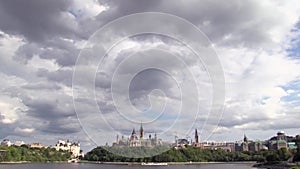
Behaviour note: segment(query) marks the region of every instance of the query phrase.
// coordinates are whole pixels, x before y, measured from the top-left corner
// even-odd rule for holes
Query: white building
[[[8,147],[12,145],[11,141],[9,139],[5,139],[1,142],[1,146],[8,146]]]
[[[16,146],[20,146],[25,145],[25,142],[23,141],[17,141],[13,144]]]
[[[71,152],[73,157],[78,157],[83,156],[83,154],[80,150],[80,144],[78,143],[74,143],[76,142],[72,143],[68,141],[70,140],[65,141],[59,140],[58,141],[54,147],[58,152],[60,150],[67,151]]]
[[[35,143],[28,144],[28,147],[32,148],[36,148],[41,149],[42,148],[46,148],[49,146],[43,146],[41,143],[37,142]]]

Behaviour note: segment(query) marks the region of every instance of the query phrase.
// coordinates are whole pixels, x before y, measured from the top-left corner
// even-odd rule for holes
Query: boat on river
[[[78,163],[79,160],[77,159],[72,159],[68,160],[68,163]]]
[[[154,162],[147,163],[143,162],[142,164],[141,162],[141,165],[146,166],[166,166],[169,164],[167,163],[152,163]]]

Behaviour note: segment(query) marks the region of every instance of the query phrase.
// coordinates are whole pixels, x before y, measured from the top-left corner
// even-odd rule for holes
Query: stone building
[[[61,150],[71,152],[73,157],[77,158],[78,157],[83,157],[84,155],[82,151],[80,149],[80,144],[79,142],[75,142],[71,143],[68,139],[67,141],[57,140],[59,141],[55,144],[54,148],[58,151]]]
[[[139,137],[137,134],[135,128],[133,128],[131,135],[126,139],[123,135],[120,140],[119,135],[116,136],[116,142],[113,143],[113,146],[117,146],[132,147],[149,147],[158,146],[163,144],[162,140],[157,138],[157,134],[155,133],[153,138],[151,134],[149,134],[148,138],[144,138],[145,132],[144,134],[144,130],[142,124],[141,124],[139,133]]]
[[[9,139],[5,139],[1,142],[1,146],[8,146],[8,147],[12,145],[11,141]]]

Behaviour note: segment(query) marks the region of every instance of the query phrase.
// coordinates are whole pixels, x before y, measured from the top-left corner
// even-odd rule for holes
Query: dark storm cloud
[[[37,0],[25,0],[27,1],[19,0],[12,0],[8,1],[0,1],[0,18],[1,22],[0,25],[0,29],[8,33],[16,34],[25,36],[29,41],[42,41],[50,37],[57,36],[71,36],[75,29],[75,24],[66,12],[73,1],[67,0],[59,1]]]
[[[28,43],[26,44],[25,44],[19,47],[15,54],[14,59],[18,61],[23,63],[27,63],[29,61],[27,60],[33,59],[31,58],[35,55],[38,55],[40,53],[40,49],[39,45],[38,45],[34,43]]]
[[[237,1],[233,0],[225,1],[216,1],[204,0],[200,1],[146,0],[99,0],[100,4],[108,5],[108,9],[95,17],[75,18],[76,14],[69,14],[74,2],[70,0],[57,1],[39,0],[8,0],[0,2],[0,38],[9,42],[16,37],[21,39],[22,43],[16,43],[21,45],[11,60],[6,53],[14,52],[15,43],[9,44],[1,43],[0,45],[7,45],[7,50],[0,54],[0,74],[10,76],[7,81],[12,83],[2,84],[1,90],[3,95],[21,100],[25,108],[23,112],[13,112],[20,118],[9,124],[0,123],[0,137],[4,137],[10,134],[15,135],[22,134],[15,131],[18,126],[20,130],[25,129],[34,130],[35,134],[41,134],[48,138],[48,133],[65,136],[80,131],[80,127],[77,121],[72,99],[64,89],[72,86],[72,78],[73,70],[81,45],[97,30],[109,22],[120,17],[138,12],[163,12],[173,14],[188,20],[201,29],[216,46],[233,49],[237,46],[244,47],[248,50],[253,47],[263,48],[274,43],[270,34],[271,29],[282,26],[287,29],[292,21],[284,22],[291,19],[280,13],[281,9],[279,4],[273,6],[267,3],[263,5],[258,1]],[[220,126],[231,129],[237,127],[249,129],[263,129],[300,128],[297,121],[299,114],[291,117],[283,117],[288,120],[275,120],[260,112],[252,112],[247,108],[241,110],[244,105],[239,101],[235,102],[241,103],[241,107],[235,108],[223,116]],[[93,122],[96,116],[88,116],[94,111],[100,109],[102,113],[109,117],[111,113],[116,111],[113,103],[108,95],[111,83],[112,72],[97,73],[96,83],[96,90],[105,93],[95,101],[93,97],[77,98],[78,102],[82,103],[78,108],[88,120],[86,122]],[[135,99],[139,102],[147,103],[147,94],[153,89],[161,89],[170,97],[175,92],[169,88],[174,85],[172,80],[152,72],[134,79],[130,89],[130,99]],[[161,58],[159,64],[156,59],[151,59],[141,61],[137,59],[129,65],[123,68],[120,73],[126,75],[134,73],[132,68],[144,62],[171,67],[180,68],[173,60]],[[93,90],[83,84],[94,79],[94,72],[90,73],[91,67],[97,64],[97,58],[90,59],[82,58],[88,66],[79,77],[81,90]],[[51,70],[47,67],[40,69],[43,65],[31,65],[30,60],[36,55],[43,61],[54,63],[57,70]],[[132,124],[118,123],[115,117],[111,117],[112,123],[124,133],[130,133],[132,129]],[[227,68],[235,67],[235,64],[243,66],[247,65],[241,58],[233,57],[227,60],[234,59],[236,63],[226,63],[226,58],[224,63]],[[150,20],[151,26],[169,30],[170,25],[162,24],[158,25],[155,20]],[[141,43],[153,35],[131,38],[137,43]],[[170,44],[168,38],[156,37],[150,43],[155,43],[157,39],[166,44]],[[105,130],[105,124],[95,121],[94,128]],[[187,58],[183,58],[191,66],[195,60]],[[121,52],[114,61],[118,64],[121,55],[125,54]],[[159,127],[155,126],[150,132],[159,132]],[[112,39],[120,33],[112,31]],[[243,70],[233,69],[233,73],[243,72]],[[242,90],[247,92],[248,88],[242,85]],[[284,30],[279,29],[279,32],[285,35]],[[188,33],[183,30],[179,30],[181,34]],[[237,80],[229,77],[229,82]],[[273,82],[268,80],[268,74],[264,81]],[[137,100],[143,96],[146,100]],[[252,126],[252,122],[261,124]],[[117,83],[123,85],[122,80]],[[208,111],[202,107],[204,113]],[[133,31],[136,25],[132,24]],[[205,121],[199,118],[200,123]],[[241,52],[234,55],[245,54]],[[98,107],[93,105],[98,102]],[[238,111],[246,112],[245,115]],[[0,122],[4,117],[0,116]],[[263,89],[268,90],[269,86]],[[136,124],[136,129],[140,126]]]
[[[71,66],[75,65],[76,60],[79,52],[79,50],[72,41],[73,40],[69,39],[56,38],[49,41],[48,41],[45,43],[43,48],[40,54],[40,57],[44,59],[54,59],[58,65],[65,67],[66,66]]]
[[[102,114],[111,113],[116,111],[115,106],[111,103],[106,102],[102,101],[99,100],[97,103]]]
[[[208,38],[212,39],[213,43],[220,42],[227,35],[232,35],[233,39],[228,43],[238,43],[242,42],[246,45],[252,45],[263,42],[268,41],[265,36],[264,27],[273,26],[269,23],[265,23],[259,19],[259,13],[262,12],[259,5],[253,1],[243,1],[243,4],[239,1],[232,0],[230,1],[196,1],[186,4],[182,1],[181,3],[177,3],[171,6],[167,6],[169,2],[164,2],[163,6],[166,7],[166,11],[177,15],[185,18],[190,21],[197,26],[208,35]],[[251,24],[255,24],[256,28],[249,27]]]
[[[79,52],[79,49],[76,48],[73,43],[67,40],[64,40],[60,38],[54,38],[54,39],[41,43],[38,44],[33,42],[31,43],[29,42],[19,47],[14,57],[15,60],[26,64],[28,60],[32,59],[34,55],[37,55],[42,59],[54,60],[58,65],[64,67],[68,66],[72,66],[74,65]]]
[[[241,116],[241,114],[237,114],[233,115],[229,115],[227,118],[225,114],[219,124],[219,126],[226,127],[230,128],[233,127],[241,125],[246,124],[249,122],[254,122],[252,121],[261,122],[265,122],[270,119],[269,118],[260,116],[252,116],[245,118],[236,118]]]
[[[79,51],[72,42],[70,42],[62,39],[64,38],[71,39],[80,39],[79,31],[77,31],[77,21],[69,12],[70,9],[73,2],[68,0],[53,2],[55,1],[40,0],[42,1],[32,0],[25,1],[19,0],[14,0],[10,1],[0,1],[0,30],[4,31],[5,33],[12,34],[25,38],[24,45],[20,46],[14,57],[15,60],[26,64],[35,54],[44,59],[54,60],[59,66],[74,66],[76,58]]]
[[[61,37],[75,40],[82,39],[87,39],[95,31],[108,22],[120,17],[138,12],[149,12],[153,11],[170,13],[185,18],[200,28],[215,43],[227,45],[237,44],[235,45],[260,46],[265,43],[270,43],[270,39],[268,29],[273,26],[279,23],[277,19],[268,15],[263,18],[259,16],[264,13],[264,9],[258,4],[252,1],[245,1],[242,3],[235,1],[228,2],[196,1],[186,3],[182,1],[173,2],[169,1],[126,0],[122,1],[100,1],[100,3],[109,6],[109,10],[100,13],[97,17],[97,21],[89,19],[79,21],[75,24],[72,18],[64,17],[64,15],[68,15],[72,2],[68,1],[51,2],[47,1],[33,1],[35,0],[25,1],[14,0],[12,1],[4,1],[0,2],[0,16],[1,21],[0,29],[6,32],[25,36],[28,42],[19,48],[19,50],[16,54],[15,58],[25,63],[35,54],[39,54],[41,58],[53,60],[61,66],[70,66],[74,65],[79,51],[73,43],[61,39]],[[157,26],[153,20],[153,26]],[[225,41],[225,37],[231,37]],[[165,25],[159,25],[163,28]]]
[[[184,1],[178,1],[174,2],[169,0],[163,1],[131,0],[117,1],[99,1],[100,4],[109,6],[108,10],[101,13],[97,16],[97,21],[89,19],[78,21],[74,18],[67,17],[72,4],[70,0],[55,2],[42,0],[42,1],[31,0],[27,1],[13,0],[11,1],[1,1],[0,4],[0,29],[6,32],[16,34],[23,36],[28,40],[24,46],[21,46],[15,57],[25,63],[35,54],[39,54],[42,59],[54,59],[60,66],[70,66],[74,65],[79,51],[72,43],[62,40],[61,37],[75,40],[82,39],[87,39],[95,31],[108,22],[119,17],[138,12],[164,12],[176,15],[188,20],[197,26],[215,43],[226,45],[243,45],[255,47],[271,42],[268,29],[280,24],[279,19],[271,15],[260,16],[266,14],[265,9],[259,4],[253,1],[232,1],[228,2],[218,1],[192,1],[187,3]],[[151,21],[156,27],[155,21]],[[163,28],[165,25],[158,25]]]
[[[160,0],[151,1],[147,0],[130,0],[120,1],[116,0],[112,1],[104,0],[99,0],[100,4],[105,4],[109,6],[110,8],[111,9],[98,16],[99,19],[101,20],[106,19],[104,20],[110,21],[119,17],[120,17],[134,13],[143,12],[147,12],[156,11],[162,7],[159,6],[162,1]]]
[[[20,119],[10,122],[12,123],[6,123],[2,121],[4,120],[5,122],[5,116],[2,115],[0,111],[0,123],[1,127],[0,130],[0,139],[9,136],[13,135],[16,136],[28,136],[28,133],[22,131],[22,129],[31,129],[32,125],[29,121],[27,117],[22,117],[22,119]],[[20,111],[21,111],[22,110],[17,110]],[[21,114],[20,112],[18,113]]]
[[[48,96],[48,98],[41,98],[37,99],[23,98],[23,102],[28,108],[26,114],[32,118],[39,120],[42,124],[42,126],[35,126],[33,123],[33,126],[38,127],[37,130],[44,132],[55,133],[59,134],[79,132],[80,130],[80,126],[77,120],[75,111],[71,102],[71,97],[61,96],[56,96],[59,98],[49,98],[52,96]]]
[[[171,91],[174,86],[176,86],[176,82],[171,76],[164,72],[160,70],[156,69],[148,69],[143,71],[142,71],[133,78],[130,84],[129,89],[129,97],[131,101],[132,101],[137,98],[141,98],[142,96],[146,96],[153,90],[157,89],[163,91],[166,95],[167,97],[172,98],[177,98],[177,100],[180,96],[179,92],[177,92]]]
[[[13,131],[12,124],[6,124],[2,122],[5,118],[6,117],[2,115],[0,111],[0,126],[1,124],[0,133],[0,139],[3,138],[5,138],[7,136]]]
[[[75,116],[76,115],[74,110],[73,109],[72,105],[68,106],[64,105],[67,103],[60,103],[60,100],[58,99],[45,98],[45,99],[40,98],[38,99],[34,99],[26,98],[28,99],[24,99],[23,102],[29,109],[27,114],[33,117],[40,118],[47,120],[63,118]],[[69,100],[72,98],[66,98],[65,99]]]
[[[68,134],[80,132],[81,128],[77,120],[69,120],[69,121],[62,119],[63,120],[51,121],[50,122],[50,123],[46,125],[41,128],[41,131],[47,133],[64,134]]]
[[[97,72],[95,80],[95,86],[100,88],[107,89],[111,87],[111,77],[105,73],[103,72]]]
[[[275,26],[280,26],[280,20],[272,15],[267,13],[266,9],[256,2],[247,0],[242,2],[233,0],[227,1],[176,1],[176,4],[173,0],[157,1],[146,1],[148,0],[136,1],[128,0],[120,1],[114,0],[116,1],[99,1],[102,3],[107,3],[111,8],[98,16],[98,20],[106,20],[106,22],[111,21],[119,17],[139,12],[163,12],[173,14],[188,20],[200,28],[214,43],[218,43],[220,45],[244,45],[250,47],[255,47],[264,45],[270,43],[272,43],[269,34],[269,29]],[[151,21],[156,27],[155,21]],[[224,39],[227,37],[231,37],[228,39]],[[260,16],[264,15],[264,17]]]
[[[32,90],[60,90],[61,88],[60,86],[54,83],[51,83],[48,82],[44,83],[37,83],[27,84],[23,86],[22,87],[22,88]]]
[[[68,70],[60,69],[56,71],[52,72],[49,71],[45,69],[39,69],[37,73],[37,76],[40,77],[44,77],[48,79],[50,81],[64,84],[68,86],[72,86],[72,76],[73,72],[72,70]]]

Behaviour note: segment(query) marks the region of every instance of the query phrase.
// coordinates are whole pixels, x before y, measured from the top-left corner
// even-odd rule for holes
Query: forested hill
[[[85,159],[91,161],[116,162],[187,162],[191,161],[196,162],[222,162],[245,161],[274,162],[285,161],[293,155],[286,149],[282,149],[277,151],[273,150],[256,152],[251,151],[247,152],[226,152],[220,149],[217,150],[201,149],[187,146],[186,148],[178,149],[172,148],[162,154],[156,155],[152,157],[138,158],[134,158],[137,151],[138,152],[147,152],[156,151],[152,149],[144,147],[111,147],[112,151],[116,151],[116,150],[122,154],[126,153],[127,157],[122,156],[114,154],[109,151],[109,147],[98,147],[89,152],[85,155]]]
[[[30,148],[24,145],[19,147],[15,146],[9,146],[11,147],[4,146],[0,146],[0,162],[4,162],[8,161],[11,162],[26,161],[33,162],[43,162],[66,161],[70,159],[71,155],[69,152],[63,151],[57,151],[53,148]]]

